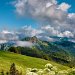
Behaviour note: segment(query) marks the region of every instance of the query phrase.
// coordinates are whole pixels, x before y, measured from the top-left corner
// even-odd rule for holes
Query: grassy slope
[[[70,68],[69,67],[61,65],[51,61],[47,61],[42,59],[36,58],[31,57],[18,54],[7,52],[0,51],[0,72],[3,68],[3,70],[8,71],[11,64],[14,63],[15,63],[18,70],[20,69],[21,70],[24,72],[27,67],[30,68],[28,67],[32,68],[36,68],[34,67],[39,68],[44,68],[44,65],[48,63],[54,64],[53,65],[58,67],[60,71],[61,68],[61,70],[66,69]]]

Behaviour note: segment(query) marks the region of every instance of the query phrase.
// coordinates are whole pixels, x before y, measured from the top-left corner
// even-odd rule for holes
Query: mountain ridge
[[[62,38],[61,39],[57,37],[53,37],[58,39],[58,41],[55,41],[55,42],[48,42],[48,41],[44,41],[37,38],[36,36],[33,36],[33,37],[26,37],[22,39],[20,41],[22,41],[22,42],[28,42],[34,44],[30,47],[28,46],[27,47],[29,47],[30,52],[32,53],[31,51],[42,52],[47,55],[51,59],[58,62],[63,62],[63,63],[67,63],[72,61],[72,59],[74,57],[74,55],[70,53],[70,50],[68,50],[67,48],[64,48],[58,44],[59,42],[64,42],[66,44],[65,41],[69,42],[70,43],[67,38]],[[4,50],[8,50],[9,48],[14,46],[14,48],[16,43],[15,43],[16,41],[10,41],[6,43],[1,44],[2,45],[1,50],[5,49]],[[24,44],[25,45],[26,43],[21,43],[21,44]],[[20,46],[16,46],[16,48]],[[34,53],[35,56],[35,53]],[[74,43],[72,42],[74,44]],[[25,50],[25,48],[24,49]],[[28,53],[30,53],[28,52]],[[27,55],[26,53],[25,53]],[[19,42],[20,43],[20,42]],[[22,45],[21,45],[22,46]],[[23,46],[24,47],[24,46]],[[26,46],[25,46],[26,47]],[[21,49],[21,48],[20,48]],[[24,54],[24,53],[23,53]],[[28,54],[29,55],[29,54]],[[32,55],[32,54],[31,55]]]

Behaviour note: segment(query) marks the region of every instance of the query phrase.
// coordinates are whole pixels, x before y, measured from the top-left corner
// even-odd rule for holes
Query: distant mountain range
[[[18,40],[16,41],[8,41],[4,43],[0,43],[0,50],[7,50],[11,47],[13,46],[18,47],[16,46],[28,47],[32,49],[36,49],[40,51],[43,51],[45,53],[54,60],[57,60],[55,61],[60,60],[61,60],[65,62],[65,61],[69,62],[67,61],[71,61],[72,57],[75,57],[75,43],[71,40],[74,40],[72,38],[68,38],[64,37],[65,38],[57,37],[50,37],[54,39],[54,41],[49,42],[51,41],[46,41],[39,39],[35,36],[33,37],[26,37],[22,39],[21,38],[19,42]]]
[[[51,41],[46,41],[38,39],[35,35],[34,37],[27,37],[21,40],[24,41],[29,41],[36,44],[34,45],[37,46],[38,49],[44,48],[41,46],[44,46],[45,51],[47,48],[50,49],[51,49],[52,45],[54,47],[58,47],[52,51],[54,51],[58,48],[63,49],[68,52],[69,52],[73,55],[75,56],[75,42],[73,41],[74,39],[73,38],[61,37],[50,37],[54,39],[54,41],[49,42]],[[45,48],[46,45],[46,49]]]
[[[53,42],[54,44],[58,46],[58,47],[66,50],[71,53],[71,55],[75,56],[75,42],[72,41],[67,38],[62,38],[58,41]]]

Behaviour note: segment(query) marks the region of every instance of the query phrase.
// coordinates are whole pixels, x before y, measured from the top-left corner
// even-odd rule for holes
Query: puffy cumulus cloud
[[[51,25],[45,25],[47,26],[43,26],[40,28],[43,32],[37,36],[39,37],[37,38],[43,39],[41,40],[52,41],[57,40],[50,37],[53,37],[51,36],[63,37],[74,38],[74,36],[73,32],[67,30],[65,31],[59,31],[59,30],[55,28],[50,26]]]
[[[69,22],[69,24],[72,24],[70,25],[75,24],[75,20],[74,22],[75,17],[75,13],[69,13],[68,16],[69,20],[68,18]]]
[[[51,25],[45,25],[47,26],[42,26],[41,29],[43,32],[41,35],[43,35],[46,36],[44,35],[51,36],[57,36],[59,33],[59,31],[55,29],[54,28],[54,27],[49,26]]]
[[[74,34],[72,32],[68,31],[64,31],[64,32],[57,35],[60,37],[69,37],[67,38],[71,37],[74,37]]]
[[[17,41],[23,38],[28,37],[38,36],[40,34],[44,32],[40,29],[37,29],[33,28],[30,26],[25,25],[25,26],[14,32],[15,31],[10,32],[12,31],[5,30],[1,31],[0,34],[0,38],[1,42],[12,41]]]
[[[0,44],[5,43],[8,41],[6,40],[0,40]]]
[[[64,2],[65,3],[61,3],[58,8],[59,9],[63,10],[61,11],[66,11],[72,6],[68,4]]]
[[[29,37],[38,36],[36,37],[42,40],[48,41],[52,41],[56,40],[54,39],[50,36],[64,37],[69,37],[67,38],[72,37],[73,39],[74,35],[71,31],[66,30],[68,31],[63,31],[63,32],[49,25],[45,25],[41,27],[39,28],[41,29],[35,29],[30,26],[25,26],[20,29],[19,30],[15,32],[11,32],[6,30],[4,30],[1,32],[0,33],[1,37],[0,35],[0,43],[6,43],[6,42],[11,40],[12,41],[16,41],[16,46],[31,46],[33,45],[29,42],[24,42],[20,41],[19,40],[26,37]],[[25,44],[27,43],[28,45]]]
[[[10,32],[6,30],[4,30],[0,33],[5,34],[13,34],[13,32]]]
[[[16,12],[19,12],[17,13],[21,15],[26,13],[27,14],[35,15],[39,15],[39,13],[43,13],[46,9],[46,7],[48,7],[52,5],[53,4],[57,4],[57,1],[55,0],[17,0],[14,5],[16,9]]]
[[[68,30],[72,32],[74,35],[75,38],[75,28],[74,30],[75,26],[75,13],[69,13],[67,19],[68,17],[67,22],[67,24]]]
[[[2,41],[6,40],[7,41],[10,40],[18,40],[18,35],[17,37],[16,32],[11,32],[7,30],[2,30],[4,31],[0,32],[0,40],[4,40]]]
[[[25,3],[26,3],[26,0],[22,0],[23,1],[19,0],[17,1],[17,3],[15,4],[15,7],[16,7],[16,12],[21,15],[22,15],[25,13],[24,11],[25,10]],[[14,3],[15,3],[15,2]]]
[[[57,20],[61,20],[67,18],[65,17],[66,15],[67,14],[60,9],[58,9],[57,1],[55,0],[17,0],[14,5],[16,9],[15,11],[20,15],[24,15],[28,16],[26,15],[39,19],[41,18],[41,20],[50,20],[48,21],[52,20],[51,21],[54,19],[55,20],[59,19]],[[65,4],[64,10],[65,9],[67,9],[68,5],[69,4]],[[62,7],[63,7],[63,6],[62,5]]]
[[[64,33],[63,31],[63,36],[66,37],[74,37],[73,33],[69,31],[65,31]]]
[[[57,4],[59,3],[55,0],[16,0],[14,4],[15,10],[18,14],[22,16],[26,16],[39,20],[43,25],[44,26],[40,25],[41,26],[40,29],[35,29],[30,26],[31,27],[26,26],[21,29],[18,33],[22,36],[22,35],[25,36],[36,36],[34,35],[39,36],[44,36],[48,37],[51,36],[55,36],[70,37],[75,37],[75,29],[74,31],[75,25],[75,20],[74,22],[75,17],[75,13],[68,13],[68,9],[71,8],[71,5],[68,4],[64,2],[60,4]]]
[[[38,35],[43,35],[44,37],[47,36],[52,36],[65,37],[74,37],[74,34],[70,31],[62,31],[64,32],[57,30],[59,29],[54,29],[56,28],[49,26],[51,25],[45,25],[47,26],[42,26],[41,29],[43,32],[44,33]]]
[[[70,31],[66,30],[68,31],[64,31],[62,32],[55,28],[49,25],[44,25],[46,26],[43,26],[39,29],[35,29],[30,26],[25,26],[20,29],[21,30],[17,32],[19,32],[19,34],[22,34],[20,35],[24,37],[22,38],[30,36],[29,37],[37,36],[39,39],[49,41],[53,41],[54,39],[49,36],[51,36],[64,37],[74,37],[74,34]]]
[[[70,13],[69,12],[68,17],[72,19],[73,18],[75,18],[75,13]]]
[[[54,21],[64,21],[62,20],[66,19],[67,13],[66,13],[62,11],[57,9],[56,6],[52,6],[48,8],[46,9],[48,10],[46,10],[44,15],[48,18],[46,19],[53,22]],[[45,17],[44,16],[44,18],[45,18]]]
[[[25,26],[21,28],[18,32],[18,34],[24,35],[22,36],[25,37],[29,37],[27,36],[31,37],[36,36],[41,33],[43,32],[43,31],[39,29],[35,29],[30,26]]]

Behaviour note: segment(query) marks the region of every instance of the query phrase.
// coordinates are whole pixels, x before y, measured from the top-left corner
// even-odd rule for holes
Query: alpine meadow
[[[0,0],[0,75],[75,75],[75,0]]]

